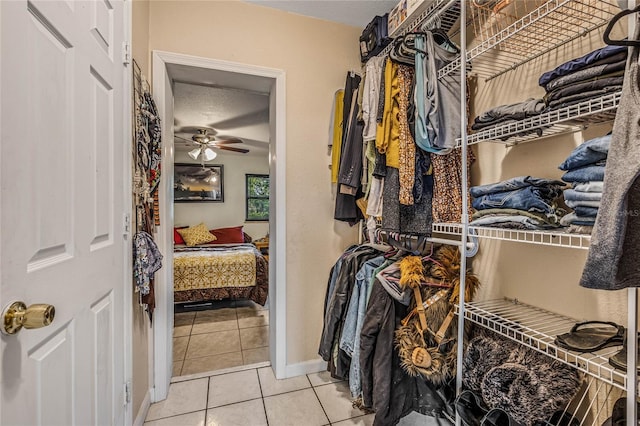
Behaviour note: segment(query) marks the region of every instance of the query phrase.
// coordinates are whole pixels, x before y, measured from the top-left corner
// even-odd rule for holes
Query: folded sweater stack
[[[550,229],[560,227],[559,218],[561,211],[557,209],[556,200],[562,193],[564,183],[560,181],[528,176],[521,176],[504,181],[470,188],[470,192],[473,199],[472,206],[476,211],[473,215],[473,220],[470,224],[476,226],[486,226],[515,229],[536,230]]]
[[[543,98],[549,110],[556,109],[576,104],[591,98],[595,98],[622,90],[623,78],[627,56],[627,48],[623,46],[606,46],[564,63],[552,70],[543,74],[539,80],[539,85],[545,89],[546,94]]]
[[[571,226],[570,231],[590,232],[595,220],[601,202],[606,161],[611,140],[611,134],[589,140],[576,147],[558,168],[567,172],[562,176],[562,180],[571,184],[572,188],[564,190],[564,196],[566,205],[575,211],[562,218],[561,223],[565,226]]]

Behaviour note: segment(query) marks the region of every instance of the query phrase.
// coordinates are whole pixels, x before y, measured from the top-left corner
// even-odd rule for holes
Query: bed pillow
[[[178,231],[180,229],[184,229],[188,227],[174,227],[174,244],[178,245],[179,244],[185,244],[185,242],[184,240]]]
[[[243,230],[243,226],[239,226],[235,227],[232,227],[213,229],[209,231],[209,232],[216,237],[214,244],[225,244],[244,243],[245,241]]]
[[[185,242],[187,246],[195,246],[195,245],[208,243],[216,240],[216,236],[210,233],[204,223],[199,223],[201,224],[195,226],[183,229],[178,229],[177,232],[181,235]]]

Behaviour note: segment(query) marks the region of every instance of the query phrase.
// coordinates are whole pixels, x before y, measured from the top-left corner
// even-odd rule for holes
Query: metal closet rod
[[[443,238],[421,236],[412,234],[398,233],[377,229],[375,232],[375,237],[381,242],[388,243],[389,239],[392,239],[396,242],[403,243],[402,239],[410,239],[411,241],[420,242],[421,238],[426,243],[449,245],[460,247],[465,247],[467,251],[473,251],[476,247],[476,242],[469,241],[465,244],[460,240],[454,240]]]

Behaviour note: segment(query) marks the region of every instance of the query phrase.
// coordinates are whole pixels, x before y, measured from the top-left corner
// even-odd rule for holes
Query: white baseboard
[[[285,378],[289,378],[297,376],[325,371],[327,367],[327,362],[319,358],[318,359],[310,360],[299,363],[286,365],[285,370]]]
[[[133,426],[142,426],[145,420],[151,404],[151,388],[146,393],[134,421]]]

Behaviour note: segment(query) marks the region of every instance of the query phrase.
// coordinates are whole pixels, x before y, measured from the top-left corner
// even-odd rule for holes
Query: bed
[[[178,303],[228,299],[249,299],[261,305],[265,304],[268,293],[268,263],[265,258],[253,244],[246,243],[224,245],[174,246],[174,302]]]

